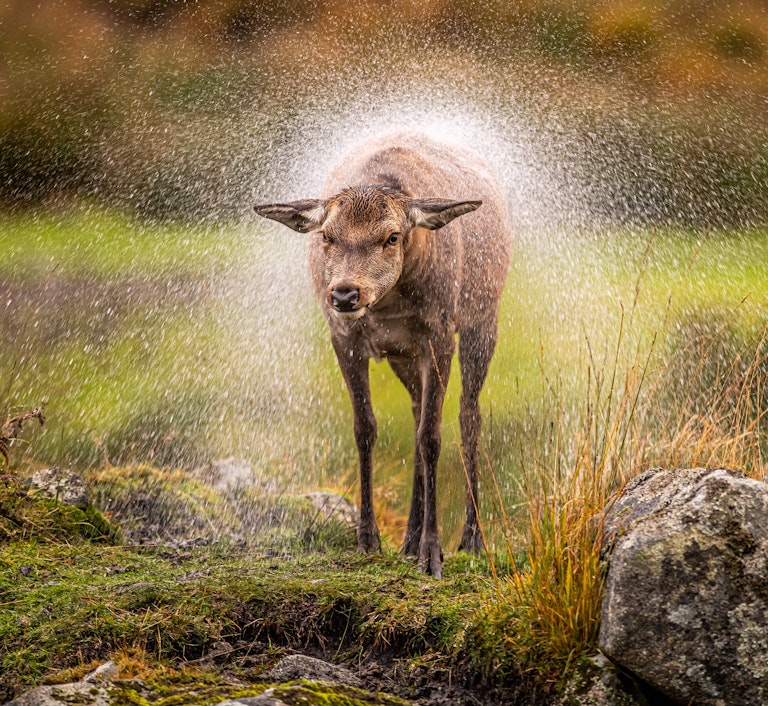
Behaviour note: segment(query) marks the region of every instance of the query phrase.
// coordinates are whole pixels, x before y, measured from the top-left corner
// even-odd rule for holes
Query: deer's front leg
[[[357,533],[358,550],[365,553],[371,553],[380,549],[380,537],[373,506],[372,469],[373,450],[377,436],[377,426],[371,403],[368,366],[369,359],[344,341],[333,338],[333,344],[342,373],[348,389],[353,409],[355,439],[359,455],[361,492],[360,505],[360,520]]]
[[[424,393],[422,399],[422,409],[417,441],[417,453],[421,454],[424,482],[424,518],[419,550],[419,570],[439,578],[442,574],[442,554],[439,538],[437,518],[437,468],[441,447],[441,430],[442,410],[446,387],[448,383],[453,352],[453,336],[438,351],[434,350],[431,345],[423,367]]]

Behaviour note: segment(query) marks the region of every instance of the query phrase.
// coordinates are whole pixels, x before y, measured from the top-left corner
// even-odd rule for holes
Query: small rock
[[[16,699],[5,704],[5,706],[62,706],[62,704],[78,704],[78,706],[109,706],[110,700],[107,691],[103,688],[87,682],[82,681],[76,683],[47,686],[42,686],[32,689]]]
[[[236,490],[260,485],[265,493],[276,494],[277,488],[273,481],[264,481],[258,478],[251,465],[246,461],[232,457],[229,457],[212,462],[209,466],[193,471],[193,475],[220,492],[226,493]]]
[[[89,486],[85,479],[72,471],[56,468],[42,470],[36,471],[26,483],[32,491],[36,491],[54,499],[63,504],[84,508],[91,504],[91,494]]]
[[[83,682],[111,682],[119,675],[120,667],[111,660],[101,665],[82,679]]]
[[[332,683],[337,683],[355,687],[362,687],[362,681],[349,670],[343,667],[334,665],[319,659],[298,654],[288,656],[281,660],[269,673],[269,678],[276,682],[283,682],[304,679]]]
[[[144,589],[149,589],[154,588],[155,584],[145,581],[130,584],[118,585],[113,588],[114,592],[118,594],[129,592],[136,592],[140,591]]]
[[[350,526],[357,526],[359,519],[357,508],[348,501],[342,496],[336,493],[324,491],[316,491],[305,494],[304,497],[308,498],[316,509],[323,515],[326,520],[336,520],[341,522]]]
[[[204,666],[219,664],[231,657],[231,656],[235,649],[230,643],[225,640],[221,640],[213,644],[212,648],[200,659],[200,664]]]

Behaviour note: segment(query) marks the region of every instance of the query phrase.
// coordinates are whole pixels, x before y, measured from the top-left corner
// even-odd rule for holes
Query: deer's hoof
[[[361,531],[358,532],[358,551],[362,553],[369,554],[379,551],[381,544],[379,534],[377,530],[371,531]]]
[[[463,532],[461,542],[458,550],[473,553],[478,553],[484,551],[484,544],[482,535],[478,528],[474,527],[465,526]]]
[[[443,555],[438,541],[434,540],[427,542],[422,541],[419,554],[418,570],[422,573],[430,575],[438,579],[442,579],[442,569]]]

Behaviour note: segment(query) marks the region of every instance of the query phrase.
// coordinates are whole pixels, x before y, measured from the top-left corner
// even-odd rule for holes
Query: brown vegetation
[[[45,420],[43,414],[43,407],[41,406],[30,412],[28,412],[16,415],[7,420],[0,429],[0,455],[4,460],[6,465],[10,464],[9,453],[9,447],[12,440],[16,439],[24,423],[31,419],[37,419],[42,427]]]
[[[691,88],[749,88],[762,92],[768,85],[767,72],[752,70],[768,62],[768,13],[762,3],[708,0],[690,7],[667,1],[641,5],[630,1],[610,2],[527,0],[513,4],[496,0],[478,6],[465,0],[398,1],[390,4],[375,0],[352,4],[336,1],[279,3],[271,0],[203,0],[193,3],[163,0],[65,0],[39,5],[13,0],[0,11],[5,33],[3,50],[8,58],[5,71],[10,76],[55,62],[55,68],[80,82],[116,61],[115,48],[130,52],[141,63],[159,65],[169,59],[182,68],[214,63],[223,55],[268,52],[273,58],[290,56],[291,37],[312,33],[312,43],[327,57],[352,49],[362,37],[395,27],[417,32],[423,43],[437,38],[456,52],[473,53],[480,47],[504,60],[521,54],[577,70],[605,69],[610,66],[631,66],[633,71],[689,94]]]
[[[0,84],[0,200],[16,205],[83,193],[152,215],[208,214],[222,203],[221,173],[227,174],[232,210],[248,198],[249,192],[235,194],[232,185],[241,174],[264,180],[263,166],[253,154],[253,139],[281,143],[299,113],[324,100],[321,112],[332,120],[339,101],[367,92],[377,96],[414,70],[429,90],[466,84],[468,99],[475,99],[489,82],[501,106],[524,105],[544,111],[540,119],[589,137],[587,143],[610,157],[619,149],[636,171],[644,162],[631,153],[632,146],[646,146],[661,161],[624,189],[630,197],[644,188],[642,178],[657,182],[648,198],[670,201],[677,191],[700,190],[679,198],[667,211],[701,207],[714,189],[720,199],[709,211],[741,210],[731,204],[764,180],[763,138],[754,132],[764,124],[763,102],[768,88],[768,12],[758,3],[706,1],[689,10],[669,1],[655,4],[529,1],[512,4],[496,0],[478,5],[462,0],[343,3],[337,1],[280,3],[263,0],[202,0],[191,4],[169,0],[64,0],[36,5],[14,0],[0,9]],[[679,144],[691,137],[679,125],[693,125],[698,132],[687,153]],[[594,168],[596,182],[617,167],[602,165]],[[714,156],[706,166],[699,162],[701,148]],[[680,153],[691,158],[668,167]],[[578,144],[568,144],[565,151],[576,155]],[[584,167],[564,164],[563,172]]]

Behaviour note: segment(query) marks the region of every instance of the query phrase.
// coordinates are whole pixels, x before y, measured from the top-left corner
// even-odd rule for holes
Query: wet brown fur
[[[496,342],[498,306],[509,267],[511,235],[505,204],[497,179],[487,165],[468,153],[438,144],[422,136],[400,134],[381,138],[356,150],[333,170],[324,187],[325,199],[310,202],[317,223],[298,227],[284,215],[268,210],[290,206],[257,207],[257,212],[310,232],[310,267],[313,284],[330,326],[331,339],[351,397],[361,470],[361,518],[357,541],[361,551],[375,551],[380,545],[372,498],[372,453],[377,434],[368,381],[369,359],[386,359],[411,395],[416,434],[413,497],[403,552],[419,557],[419,569],[440,576],[442,559],[436,517],[436,468],[440,450],[440,428],[444,396],[455,348],[455,333],[459,334],[459,359],[462,371],[461,427],[463,455],[468,477],[466,518],[461,547],[474,552],[483,547],[477,519],[477,448],[480,426],[478,399]],[[432,196],[459,202],[482,200],[481,209],[463,214],[435,231],[414,224]],[[353,320],[341,317],[334,309],[332,292],[355,287],[365,314]],[[400,233],[396,246],[387,245],[388,236]]]

